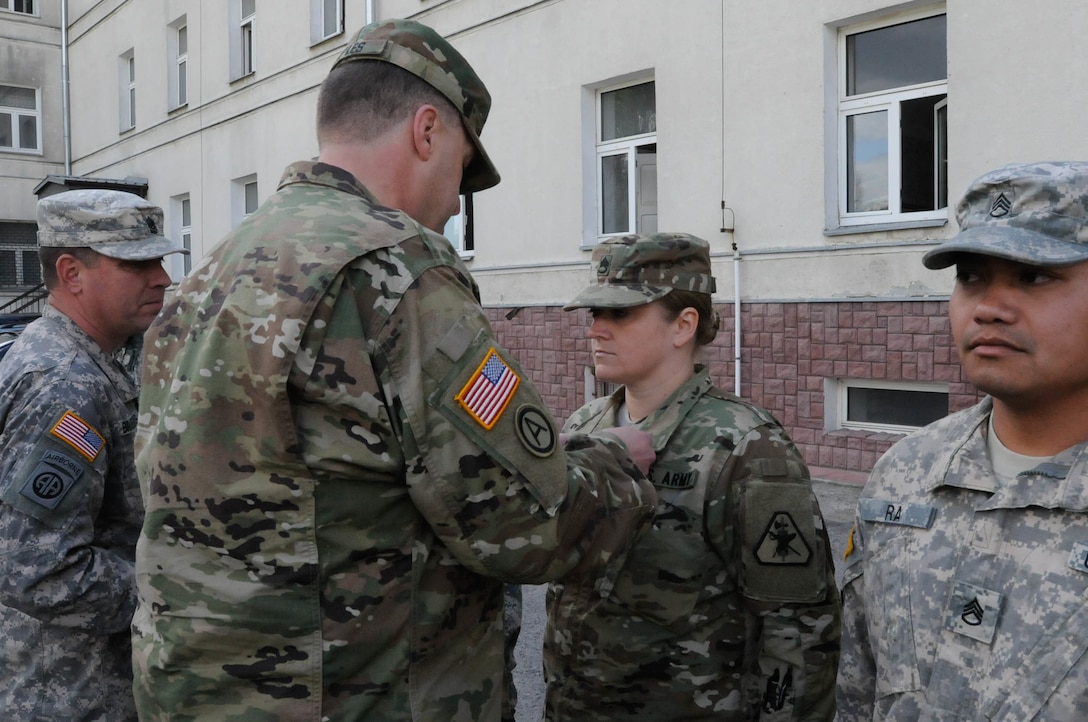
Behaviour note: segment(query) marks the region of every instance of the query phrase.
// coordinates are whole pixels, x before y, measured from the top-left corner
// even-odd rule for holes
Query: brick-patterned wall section
[[[946,301],[905,301],[901,302],[756,303],[742,305],[741,395],[770,410],[783,423],[810,465],[867,474],[881,454],[902,435],[850,430],[824,431],[824,381],[830,377],[898,381],[941,381],[950,384],[950,412],[971,406],[981,397],[963,377],[949,331]],[[514,313],[509,309],[486,309],[501,341],[521,363],[560,424],[584,402],[584,370],[590,363],[585,331],[590,318],[584,309],[568,313],[556,307],[531,307]],[[732,303],[716,305],[722,326],[715,342],[701,351],[701,361],[707,364],[718,386],[730,391],[734,388],[734,323]]]

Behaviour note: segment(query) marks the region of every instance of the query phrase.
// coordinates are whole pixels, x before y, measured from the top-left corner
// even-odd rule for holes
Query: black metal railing
[[[0,316],[27,313],[40,313],[44,302],[48,294],[43,283],[42,282],[0,305]]]

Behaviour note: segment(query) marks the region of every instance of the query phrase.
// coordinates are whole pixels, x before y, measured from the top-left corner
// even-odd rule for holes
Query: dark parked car
[[[28,324],[39,317],[39,313],[18,313],[14,314],[0,314],[0,358],[3,358],[11,344]]]

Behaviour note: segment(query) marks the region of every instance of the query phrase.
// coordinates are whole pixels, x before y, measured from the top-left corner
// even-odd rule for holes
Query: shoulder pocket
[[[818,516],[814,495],[807,480],[801,478],[776,480],[787,474],[775,474],[778,468],[764,470],[763,474],[745,482],[741,502],[742,565],[741,584],[746,596],[763,601],[790,602],[815,602],[826,598],[828,593],[827,583],[828,547],[826,533]],[[789,460],[769,459],[759,461],[790,465]]]
[[[424,364],[424,370],[437,384],[427,402],[461,433],[468,437],[489,456],[509,471],[524,478],[543,508],[551,512],[563,501],[567,491],[565,454],[559,453],[559,434],[552,418],[520,366],[506,350],[496,344],[493,337],[483,329],[472,329],[458,322],[437,345],[437,349]]]

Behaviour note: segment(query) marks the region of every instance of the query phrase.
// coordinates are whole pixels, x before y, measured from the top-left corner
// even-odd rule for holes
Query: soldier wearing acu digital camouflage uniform
[[[978,720],[1067,722],[1088,719],[1088,326],[1088,162],[1009,165],[976,179],[957,208],[960,234],[929,251],[922,260],[931,270],[956,265],[956,281],[949,304],[951,332],[968,379],[988,395],[980,404],[938,421],[898,442],[880,459],[861,495],[844,576],[845,628],[838,703],[840,720]]]
[[[131,678],[130,622],[135,608],[134,553],[144,511],[133,461],[139,379],[130,376],[128,361],[149,324],[162,307],[169,279],[160,261],[165,254],[186,251],[161,235],[163,211],[134,194],[109,190],[77,190],[46,197],[37,204],[39,253],[49,298],[41,318],[28,325],[0,364],[0,709],[9,720],[135,720]]]
[[[589,308],[593,318],[588,334],[597,378],[625,386],[577,410],[563,430],[582,434],[632,424],[651,433],[657,457],[648,474],[657,492],[658,508],[652,528],[637,541],[613,586],[603,587],[593,578],[571,577],[550,586],[548,597],[549,623],[545,638],[546,718],[553,722],[707,720],[830,720],[834,713],[834,690],[840,629],[840,611],[828,538],[804,462],[783,429],[768,412],[715,387],[707,369],[694,363],[697,349],[713,340],[718,328],[711,295],[715,288],[707,242],[683,233],[626,236],[597,245],[592,257],[596,280],[565,308]]]
[[[498,344],[480,306],[476,284],[440,230],[459,207],[458,195],[494,186],[500,178],[478,141],[491,98],[465,59],[436,32],[413,21],[388,21],[362,28],[324,81],[318,101],[319,161],[291,164],[278,189],[191,273],[148,334],[137,463],[148,511],[137,554],[138,609],[134,621],[135,687],[142,719],[498,721],[504,685],[503,582],[541,582],[574,571],[605,580],[622,562],[624,551],[652,514],[655,494],[627,449],[647,468],[652,457],[648,434],[574,435],[565,447],[536,390],[512,357]]]

